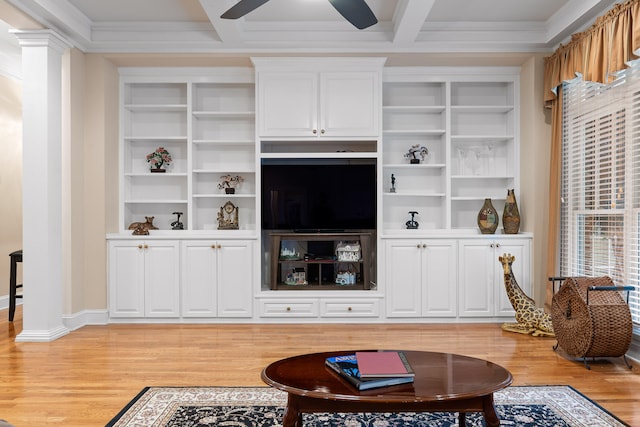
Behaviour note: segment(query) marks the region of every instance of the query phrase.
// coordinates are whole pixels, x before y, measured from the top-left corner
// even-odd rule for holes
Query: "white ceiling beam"
[[[401,0],[398,4],[394,15],[393,44],[401,44],[414,42],[417,38],[425,21],[436,0]]]
[[[603,14],[615,4],[620,2],[620,0],[570,0],[546,21],[547,37],[546,42],[550,44],[557,44],[568,38],[573,33],[582,30],[575,30],[575,29],[591,23],[596,17]]]
[[[64,0],[6,0],[11,4],[36,20],[48,28],[55,29],[66,36],[71,38],[76,46],[81,48],[91,43],[92,37],[92,21],[85,15],[68,1]]]
[[[235,1],[223,0],[199,0],[202,7],[221,41],[225,43],[235,44],[244,41],[242,24],[244,20],[241,18],[236,20],[222,19],[219,17],[237,2]]]

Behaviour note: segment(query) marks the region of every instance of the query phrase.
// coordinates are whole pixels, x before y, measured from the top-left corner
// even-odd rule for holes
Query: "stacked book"
[[[360,390],[365,390],[374,388],[409,383],[414,381],[415,374],[403,352],[395,351],[368,351],[331,357],[325,359],[325,364],[344,378],[350,383]]]

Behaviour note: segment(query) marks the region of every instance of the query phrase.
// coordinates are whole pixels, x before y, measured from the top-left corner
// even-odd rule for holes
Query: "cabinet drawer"
[[[316,300],[260,300],[260,317],[318,317],[318,304]]]
[[[321,300],[321,317],[378,317],[379,313],[379,302],[376,300],[369,301],[355,300]]]

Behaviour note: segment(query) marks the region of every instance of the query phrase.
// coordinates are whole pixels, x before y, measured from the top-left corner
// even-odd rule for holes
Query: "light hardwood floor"
[[[591,363],[592,369],[588,371],[581,362],[569,360],[553,350],[554,338],[539,338],[501,331],[500,324],[444,324],[236,325],[125,325],[87,326],[51,343],[14,343],[15,336],[22,329],[22,313],[19,307],[13,325],[7,321],[7,310],[0,311],[0,416],[19,427],[46,426],[84,427],[103,426],[145,386],[263,386],[260,373],[264,366],[277,359],[303,353],[341,349],[389,348],[449,352],[487,359],[512,371],[515,385],[571,385],[632,426],[640,426],[640,368],[637,364],[632,371],[627,369],[621,358],[599,360]]]

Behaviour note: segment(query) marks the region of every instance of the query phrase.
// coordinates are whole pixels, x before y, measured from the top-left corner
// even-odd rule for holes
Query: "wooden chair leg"
[[[11,257],[10,270],[10,283],[9,306],[9,321],[12,322],[14,318],[15,310],[16,306],[17,280],[17,262],[16,257],[12,255]]]

